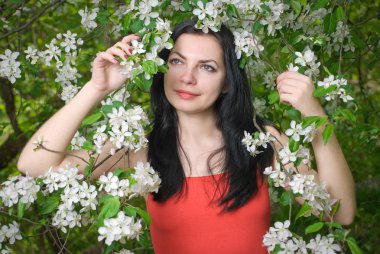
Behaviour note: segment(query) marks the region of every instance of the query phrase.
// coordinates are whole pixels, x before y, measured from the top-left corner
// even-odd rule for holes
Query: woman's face
[[[177,40],[168,58],[168,63],[169,69],[164,78],[164,88],[166,97],[172,106],[176,109],[177,113],[183,113],[192,114],[207,113],[212,111],[213,105],[225,88],[224,83],[226,74],[223,57],[223,50],[216,38],[210,35],[188,34],[183,34]]]

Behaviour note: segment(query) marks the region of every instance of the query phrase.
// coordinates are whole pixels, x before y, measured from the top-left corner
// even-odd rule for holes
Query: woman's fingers
[[[276,84],[280,83],[282,80],[287,79],[293,79],[302,81],[308,84],[312,84],[312,80],[307,76],[297,72],[291,71],[287,71],[282,73],[277,77],[276,82]]]
[[[108,49],[107,50],[106,52],[111,54],[115,56],[119,56],[121,59],[126,60],[127,60],[128,55],[121,49],[120,48],[112,47]]]
[[[138,35],[132,34],[124,37],[122,37],[124,38],[120,41],[127,44],[131,44],[129,43],[133,40],[135,40],[140,38]]]
[[[99,52],[97,55],[96,59],[95,59],[94,63],[98,62],[102,65],[103,65],[105,60],[106,61],[113,63],[118,63],[118,61],[112,54],[105,52]]]

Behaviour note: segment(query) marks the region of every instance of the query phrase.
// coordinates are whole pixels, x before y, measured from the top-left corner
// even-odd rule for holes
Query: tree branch
[[[18,28],[15,29],[1,36],[0,35],[0,39],[3,39],[13,34],[21,31],[27,28],[28,27],[35,21],[40,17],[50,8],[58,4],[65,2],[65,0],[57,0],[47,5],[35,16],[28,22]]]

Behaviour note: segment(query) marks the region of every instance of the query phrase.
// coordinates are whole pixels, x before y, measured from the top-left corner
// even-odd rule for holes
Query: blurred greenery
[[[355,45],[355,52],[344,53],[340,68],[341,72],[353,86],[352,94],[358,106],[355,116],[356,122],[342,122],[336,127],[336,134],[353,173],[356,182],[357,210],[355,221],[350,228],[364,253],[377,253],[380,248],[380,228],[377,223],[380,219],[380,146],[380,6],[380,0],[347,1],[336,0],[331,2],[344,6],[353,41]],[[23,146],[40,125],[65,103],[59,98],[60,85],[54,81],[55,73],[50,66],[37,67],[24,61],[22,77],[12,85],[7,79],[1,78],[0,117],[0,183],[10,176],[18,173],[16,166],[18,156]],[[28,46],[33,45],[40,50],[58,34],[68,30],[84,34],[80,27],[80,15],[71,15],[78,12],[78,7],[70,1],[30,1],[13,0],[0,3],[1,50],[0,55],[7,49],[14,51],[23,52]],[[120,37],[110,31],[111,23],[104,22],[99,28],[83,36],[84,46],[79,57],[77,69],[83,75],[79,80],[79,84],[84,84],[89,78],[90,62],[94,52],[104,50]],[[24,236],[27,241],[17,242],[15,249],[18,253],[57,253],[54,243],[57,239],[57,235],[44,234],[45,227],[33,227],[26,220],[22,226],[27,229]],[[96,229],[82,228],[71,231],[68,241],[70,250],[77,250],[77,253],[98,253],[105,247],[97,241]],[[149,108],[148,93],[133,93],[132,102],[143,103],[145,108]],[[7,22],[11,30],[31,22],[29,25],[20,30],[8,35]],[[339,55],[330,57],[329,61],[339,61]],[[107,1],[101,1],[102,8],[107,9]],[[113,1],[118,6],[123,1]],[[86,230],[90,234],[81,234]],[[81,2],[81,9],[86,4]],[[37,18],[31,23],[32,17]],[[150,236],[145,236],[148,242]]]

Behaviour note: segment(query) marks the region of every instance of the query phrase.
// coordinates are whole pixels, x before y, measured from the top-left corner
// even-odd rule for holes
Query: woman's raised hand
[[[104,52],[100,52],[94,60],[92,67],[92,76],[90,82],[93,87],[102,92],[110,93],[120,87],[127,79],[126,75],[120,73],[122,67],[118,61],[115,56],[119,56],[122,60],[126,60],[128,56],[132,54],[131,41],[139,38],[139,36],[134,34],[125,36],[122,40],[118,42]]]
[[[287,71],[282,73],[277,77],[276,82],[276,87],[279,93],[280,101],[287,104],[291,104],[294,108],[300,111],[303,116],[321,116],[326,115],[319,101],[313,96],[313,92],[315,89],[314,85],[312,81],[309,77],[294,71]]]

